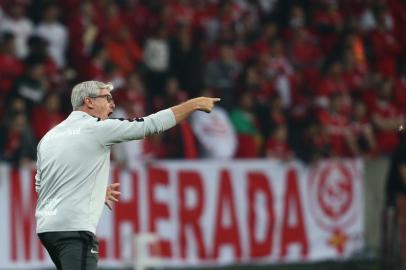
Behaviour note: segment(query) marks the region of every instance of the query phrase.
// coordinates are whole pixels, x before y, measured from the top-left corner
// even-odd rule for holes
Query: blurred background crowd
[[[71,111],[70,92],[74,84],[84,80],[97,80],[114,83],[115,89],[113,93],[116,110],[113,117],[133,118],[141,117],[200,95],[218,96],[223,100],[212,114],[196,113],[186,122],[162,135],[145,140],[118,145],[113,151],[113,159],[122,166],[128,166],[140,159],[151,158],[251,158],[266,157],[286,160],[297,158],[309,163],[325,157],[374,157],[391,153],[398,145],[398,128],[404,121],[406,110],[406,36],[402,30],[406,23],[406,2],[399,0],[304,0],[297,1],[257,0],[121,0],[83,1],[79,0],[1,0],[0,8],[0,160],[18,166],[36,159],[36,144],[49,129],[64,119]]]

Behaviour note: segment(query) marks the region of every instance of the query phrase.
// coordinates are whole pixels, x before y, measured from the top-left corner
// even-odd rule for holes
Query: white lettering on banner
[[[326,161],[315,167],[307,168],[296,162],[284,164],[272,160],[217,162],[213,161],[187,162],[161,161],[148,166],[140,166],[133,172],[123,172],[116,168],[112,170],[112,180],[125,182],[126,190],[122,201],[114,206],[113,213],[105,211],[98,229],[100,265],[112,267],[131,263],[134,257],[130,241],[133,233],[152,232],[159,236],[158,244],[161,257],[166,266],[191,266],[201,264],[237,264],[241,262],[271,263],[284,262],[301,262],[325,259],[344,258],[360,250],[363,245],[363,208],[362,163],[358,160],[344,160]],[[0,185],[0,194],[7,194],[0,198],[0,205],[9,200],[9,206],[0,222],[0,227],[8,228],[9,233],[0,235],[0,248],[6,252],[0,252],[0,268],[12,268],[21,265],[46,267],[52,264],[35,235],[34,218],[35,203],[34,180],[34,171],[22,171],[8,170],[6,176],[7,185]],[[24,189],[29,185],[29,193]]]

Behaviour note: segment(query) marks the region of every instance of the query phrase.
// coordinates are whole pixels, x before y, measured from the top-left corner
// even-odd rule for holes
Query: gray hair
[[[86,81],[78,84],[73,87],[71,95],[71,102],[73,109],[73,110],[77,110],[81,108],[83,106],[85,97],[91,96],[95,96],[99,95],[101,89],[106,89],[110,91],[111,91],[115,88],[113,86],[110,82],[106,84],[106,83],[101,82],[97,81]]]

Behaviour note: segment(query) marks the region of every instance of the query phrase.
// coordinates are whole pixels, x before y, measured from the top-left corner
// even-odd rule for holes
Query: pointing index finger
[[[218,102],[222,99],[218,98],[213,98],[211,99],[215,102]]]

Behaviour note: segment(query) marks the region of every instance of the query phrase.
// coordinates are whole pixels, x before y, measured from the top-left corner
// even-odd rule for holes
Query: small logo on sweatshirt
[[[43,205],[41,210],[37,211],[37,215],[40,216],[55,216],[57,213],[58,212],[56,208],[59,203],[62,200],[59,198],[49,198],[44,201]]]

